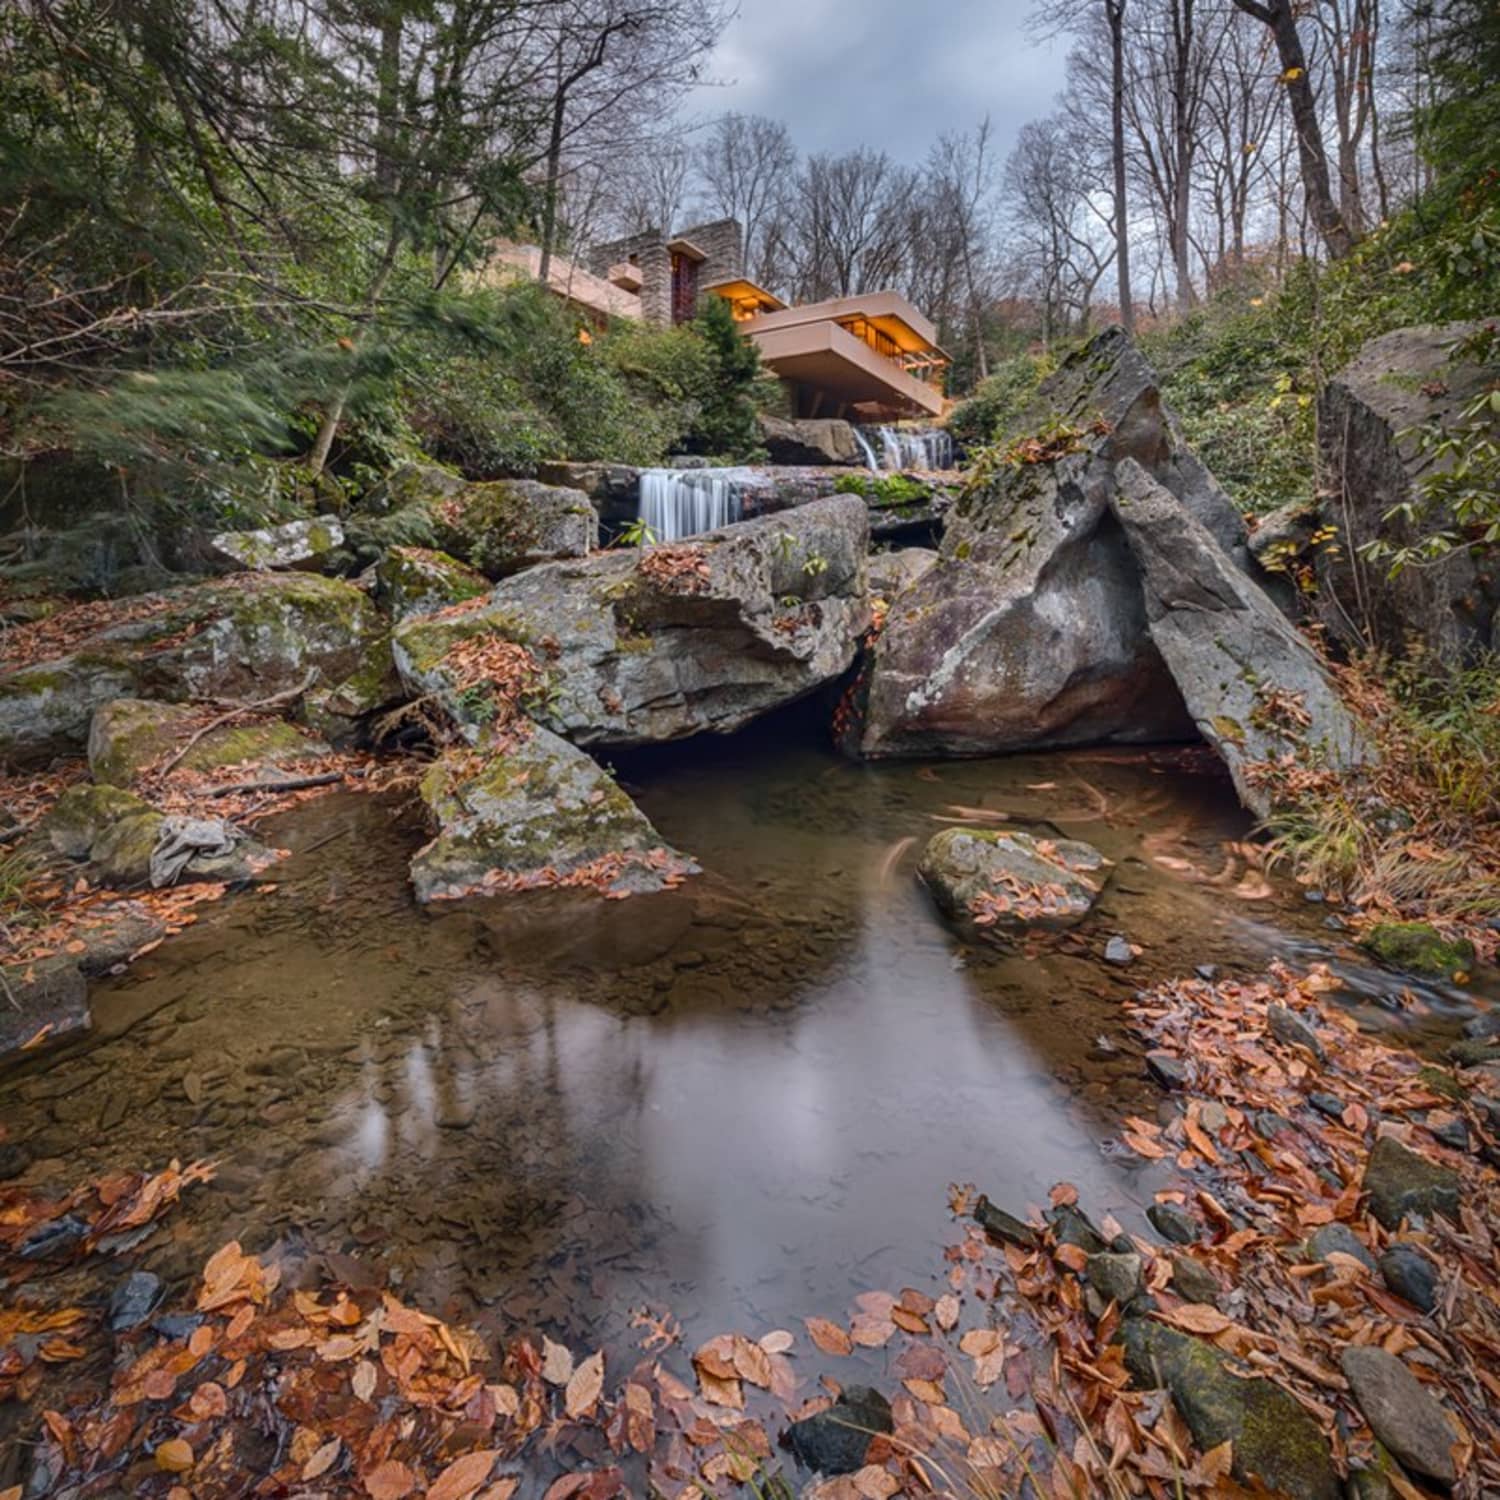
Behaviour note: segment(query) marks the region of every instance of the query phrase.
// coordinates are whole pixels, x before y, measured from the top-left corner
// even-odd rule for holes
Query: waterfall
[[[863,429],[856,426],[851,429],[856,441],[864,456],[868,468],[874,472],[879,472],[881,467],[876,455],[875,451]]]
[[[739,520],[742,513],[740,483],[726,471],[702,470],[645,470],[640,477],[640,517],[655,542],[669,542],[716,529]]]
[[[952,436],[943,429],[905,429],[883,426],[873,430],[880,445],[881,462],[876,467],[892,472],[915,470],[933,471],[951,469],[956,458]],[[860,433],[861,442],[874,458],[874,451],[865,435]]]

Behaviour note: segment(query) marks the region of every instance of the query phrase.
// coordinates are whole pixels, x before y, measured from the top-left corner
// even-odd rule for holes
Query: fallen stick
[[[159,767],[154,769],[153,775],[160,778],[166,777],[204,737],[245,714],[257,713],[281,706],[298,698],[308,690],[317,679],[317,669],[310,669],[301,682],[294,687],[258,701],[238,704],[197,730]]]
[[[40,814],[31,818],[0,830],[0,844],[7,844],[13,842],[32,829],[40,820]]]
[[[267,791],[293,791],[335,784],[346,779],[348,772],[334,771],[305,777],[282,779],[261,779],[245,782],[234,783],[205,790],[204,795],[215,798],[234,794]]]

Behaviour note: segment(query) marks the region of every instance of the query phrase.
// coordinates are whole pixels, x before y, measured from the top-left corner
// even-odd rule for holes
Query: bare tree
[[[1357,238],[1343,217],[1331,191],[1328,163],[1308,62],[1297,24],[1296,0],[1232,0],[1238,8],[1271,29],[1281,67],[1281,80],[1287,89],[1299,158],[1302,187],[1307,208],[1330,255],[1338,259],[1348,254]]]
[[[695,164],[700,182],[700,206],[711,216],[737,219],[744,230],[746,274],[764,275],[767,262],[767,242],[797,168],[798,154],[785,123],[765,117],[731,112],[714,120],[696,154]]]

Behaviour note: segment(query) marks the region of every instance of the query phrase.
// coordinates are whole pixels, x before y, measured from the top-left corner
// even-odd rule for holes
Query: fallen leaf
[[[155,1451],[154,1458],[157,1468],[170,1473],[185,1473],[191,1470],[195,1461],[193,1449],[185,1440],[177,1438],[168,1440],[158,1445]]]
[[[402,1500],[418,1485],[418,1477],[407,1465],[395,1460],[386,1460],[364,1477],[364,1486],[371,1500]]]
[[[334,1437],[322,1445],[308,1458],[301,1471],[301,1478],[305,1482],[317,1479],[329,1471],[339,1456],[342,1448],[341,1438]]]
[[[578,1420],[592,1411],[598,1400],[602,1390],[604,1374],[604,1354],[599,1351],[579,1365],[567,1385],[564,1404],[567,1415],[574,1420]]]
[[[784,1354],[794,1346],[794,1337],[790,1332],[783,1330],[777,1330],[763,1336],[759,1341],[760,1346],[768,1355]]]
[[[815,1346],[824,1354],[836,1357],[843,1357],[852,1354],[853,1344],[848,1334],[839,1326],[823,1318],[813,1317],[804,1320],[805,1327]]]
[[[448,1465],[428,1489],[426,1500],[470,1500],[488,1479],[496,1459],[501,1451],[497,1449],[485,1449],[460,1457]]]
[[[565,1346],[556,1343],[543,1335],[543,1355],[542,1376],[548,1383],[558,1386],[566,1386],[572,1377],[574,1368],[573,1356]]]

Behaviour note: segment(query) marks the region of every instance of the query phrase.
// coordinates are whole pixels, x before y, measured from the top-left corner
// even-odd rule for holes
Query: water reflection
[[[1090,755],[864,769],[777,742],[775,726],[761,737],[626,762],[620,769],[666,838],[698,856],[707,873],[678,892],[618,904],[559,894],[427,914],[412,906],[403,874],[418,831],[372,798],[334,798],[299,812],[278,836],[308,854],[289,863],[277,889],[227,904],[96,996],[100,1030],[91,1047],[0,1083],[7,1123],[41,1158],[32,1175],[62,1182],[110,1167],[202,1155],[222,1160],[222,1174],[146,1264],[185,1279],[224,1238],[297,1254],[356,1254],[447,1313],[585,1339],[617,1338],[633,1305],[670,1306],[694,1336],[844,1310],[854,1290],[930,1283],[948,1238],[945,1185],[970,1179],[1019,1212],[1068,1178],[1092,1207],[1134,1223],[1154,1181],[1098,1149],[1122,1105],[1155,1108],[1118,1010],[1121,997],[1153,977],[1206,964],[1256,966],[1293,943],[1319,953],[1320,916],[1285,898],[1252,901],[1227,850],[1246,830],[1225,784],[1208,766],[1170,755]],[[1095,841],[1117,866],[1100,913],[1076,938],[1005,958],[968,953],[938,922],[911,875],[927,836],[955,816],[1009,818]],[[1099,951],[1116,930],[1145,950],[1127,971],[1102,964]]]

